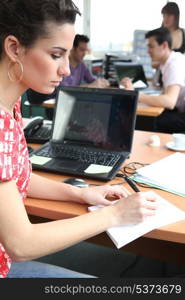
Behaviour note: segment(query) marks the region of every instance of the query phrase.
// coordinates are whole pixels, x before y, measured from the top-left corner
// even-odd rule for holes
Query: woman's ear
[[[11,35],[10,35],[6,37],[4,41],[4,51],[5,53],[12,62],[16,62],[17,58],[19,58],[19,54],[20,50],[21,47],[19,42],[17,38],[15,36]]]

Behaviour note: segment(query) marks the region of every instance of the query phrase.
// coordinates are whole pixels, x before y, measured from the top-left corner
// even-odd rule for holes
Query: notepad
[[[39,156],[34,155],[31,157],[30,158],[31,163],[36,163],[40,165],[43,165],[51,160],[51,158]]]
[[[142,183],[165,190],[172,193],[185,197],[185,182],[184,178],[185,172],[185,154],[177,152],[164,158],[158,161],[137,170],[137,173],[132,176],[131,178],[136,181]]]
[[[114,227],[110,228],[106,231],[107,233],[118,249],[133,241],[138,238],[151,231],[160,227],[174,223],[183,220],[185,220],[185,212],[179,209],[175,206],[170,203],[166,200],[158,195],[158,199],[159,207],[157,210],[156,215],[154,216],[147,217],[144,221],[137,224]],[[90,212],[91,211],[102,208],[102,206],[92,206],[88,208]]]
[[[91,164],[84,172],[88,174],[101,174],[108,173],[112,170],[112,166],[106,166],[95,164]]]

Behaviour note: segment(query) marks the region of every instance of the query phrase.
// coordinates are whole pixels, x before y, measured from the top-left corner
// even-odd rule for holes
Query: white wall
[[[160,26],[162,21],[161,8],[166,4],[167,0],[74,0],[74,2],[80,9],[82,13],[82,17],[77,17],[76,32],[87,34],[90,38],[91,48],[95,54],[110,51],[132,51],[133,34],[135,29],[150,30]],[[176,2],[179,6],[181,14],[180,19],[180,26],[185,28],[185,0],[177,0]]]

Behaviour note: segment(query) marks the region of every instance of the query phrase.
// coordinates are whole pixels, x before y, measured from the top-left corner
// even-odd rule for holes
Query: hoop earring
[[[15,60],[17,61],[13,64],[10,60],[8,67],[8,69],[7,73],[8,77],[11,82],[20,82],[23,76],[23,72],[24,72],[22,63],[18,60]],[[14,73],[11,70],[16,65],[14,64],[18,64],[20,68],[20,75],[18,79],[17,79],[15,74],[13,74]],[[11,71],[12,73],[11,75]],[[12,76],[12,74],[14,75]]]

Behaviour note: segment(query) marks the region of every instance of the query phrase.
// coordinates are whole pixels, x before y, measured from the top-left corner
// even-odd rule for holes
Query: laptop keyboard
[[[99,164],[107,166],[114,166],[119,160],[121,156],[121,154],[115,154],[104,151],[100,151],[92,150],[92,151],[88,148],[84,147],[80,147],[68,145],[63,146],[63,145],[52,144],[52,150],[48,147],[44,147],[38,151],[40,152],[35,154],[46,157],[55,157],[73,159],[78,161],[85,162],[93,164]]]

